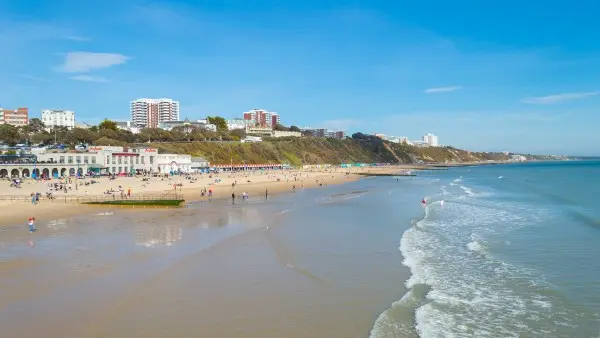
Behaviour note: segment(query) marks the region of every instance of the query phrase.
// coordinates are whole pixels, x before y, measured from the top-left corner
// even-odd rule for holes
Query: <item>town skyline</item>
[[[424,4],[368,4],[358,1],[335,1],[324,4],[311,1],[276,7],[266,1],[256,1],[251,8],[238,1],[199,5],[189,1],[132,1],[127,3],[92,0],[84,4],[68,0],[59,0],[51,4],[34,0],[0,3],[7,27],[0,40],[7,52],[0,56],[0,69],[7,80],[0,84],[0,106],[11,110],[26,105],[32,113],[51,107],[77,111],[80,120],[95,124],[105,118],[122,121],[128,112],[126,103],[134,97],[173,97],[181,102],[181,118],[219,115],[230,119],[251,107],[264,107],[282,113],[297,125],[404,136],[414,139],[427,132],[443,135],[445,144],[475,151],[514,151],[533,154],[598,155],[600,140],[594,128],[600,121],[595,111],[600,103],[597,60],[598,47],[583,42],[597,24],[590,9],[583,10],[546,3],[544,12],[512,0],[501,7],[515,9],[505,13],[490,6],[461,2],[451,5],[440,2],[434,13]],[[544,24],[557,13],[564,18],[568,32]],[[506,28],[506,17],[511,17],[511,26]],[[240,18],[255,17],[251,23]]]

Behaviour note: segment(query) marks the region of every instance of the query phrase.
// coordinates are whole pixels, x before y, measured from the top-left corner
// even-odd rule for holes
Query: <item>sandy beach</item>
[[[424,193],[410,176],[397,181],[394,177],[364,178],[343,173],[305,172],[309,179],[293,193],[291,180],[253,177],[242,185],[240,177],[223,177],[214,194],[225,198],[208,203],[197,199],[189,201],[185,208],[161,209],[90,207],[61,203],[42,203],[36,206],[23,202],[9,203],[11,215],[19,215],[18,207],[39,212],[38,232],[30,234],[19,224],[0,227],[0,273],[3,287],[0,291],[0,323],[4,337],[54,336],[69,337],[156,337],[181,336],[257,337],[367,337],[377,317],[406,291],[401,287],[409,275],[398,249],[398,240],[413,218],[422,212],[418,202]],[[249,201],[233,205],[227,200],[236,178],[239,182],[235,192],[250,192]],[[193,197],[202,186],[183,182],[183,193]],[[172,181],[159,181],[156,185],[166,190]],[[99,192],[109,184],[118,187],[118,179],[97,188]],[[274,195],[267,200],[263,198],[264,188]],[[36,184],[26,185],[21,189],[33,189]],[[141,184],[132,178],[121,181]],[[23,318],[38,318],[31,323]]]
[[[29,217],[35,217],[38,222],[61,217],[67,217],[95,212],[100,207],[74,203],[72,199],[78,196],[88,198],[107,198],[106,191],[112,191],[117,197],[130,191],[132,196],[143,194],[154,195],[180,193],[187,202],[208,200],[208,196],[201,196],[201,189],[212,190],[214,199],[231,198],[232,192],[239,196],[246,192],[250,199],[265,198],[265,193],[272,195],[294,191],[294,189],[311,188],[351,182],[361,178],[357,173],[395,173],[416,168],[412,166],[391,166],[389,167],[313,169],[301,170],[226,173],[212,174],[192,174],[187,178],[183,176],[159,177],[150,177],[147,181],[142,177],[118,177],[112,181],[108,177],[77,179],[73,178],[70,185],[66,184],[67,192],[51,190],[47,185],[66,182],[63,180],[55,179],[47,181],[24,180],[19,188],[11,187],[8,180],[0,180],[0,209],[3,217],[0,221],[0,226],[10,224],[25,223]],[[38,204],[34,205],[30,202],[31,193],[39,193],[43,196]],[[44,197],[47,192],[51,192],[56,200],[48,200]],[[93,180],[98,183],[89,184]]]

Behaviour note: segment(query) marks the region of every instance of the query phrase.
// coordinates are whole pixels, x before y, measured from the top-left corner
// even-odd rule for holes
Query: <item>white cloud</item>
[[[40,82],[48,82],[48,80],[43,78],[38,77],[26,74],[20,74],[19,77],[25,79]]]
[[[92,39],[85,37],[73,35],[70,35],[72,36],[65,36],[64,39],[81,42],[89,41]]]
[[[432,93],[436,93],[451,92],[456,91],[462,89],[462,87],[460,86],[449,86],[447,87],[442,87],[430,88],[425,90],[424,93],[430,94]]]
[[[569,93],[564,93],[553,95],[538,97],[531,97],[520,100],[524,103],[535,104],[553,104],[571,100],[583,99],[600,94],[600,91],[593,92],[589,92]]]
[[[76,76],[70,77],[70,79],[79,81],[88,82],[92,82],[103,83],[110,82],[109,80],[101,76],[82,75],[78,75]]]
[[[354,119],[339,119],[337,120],[331,120],[325,121],[321,123],[322,127],[335,130],[347,130],[354,126],[361,124],[361,121]]]
[[[71,73],[84,72],[88,72],[92,70],[109,67],[115,65],[123,64],[131,58],[122,54],[112,53],[104,53],[82,52],[70,52],[66,54],[64,64],[58,69],[61,71]]]

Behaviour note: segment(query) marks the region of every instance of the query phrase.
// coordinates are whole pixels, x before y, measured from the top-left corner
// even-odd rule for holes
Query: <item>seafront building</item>
[[[424,143],[432,147],[436,147],[439,146],[438,139],[439,138],[435,135],[430,133],[426,133],[422,138],[423,143]]]
[[[49,152],[45,150],[40,150],[31,154],[17,155],[1,155],[3,159],[0,164],[0,177],[59,177],[92,172],[100,174],[132,174],[149,173],[168,174],[178,172],[188,173],[192,171],[192,159],[190,155],[174,154],[159,154],[156,148],[134,148],[115,146],[91,146],[85,151],[59,152]],[[196,168],[200,167],[197,162]]]
[[[303,127],[305,128],[300,128],[302,132],[306,135],[313,137],[343,139],[347,136],[345,131],[338,130],[338,131],[333,130],[329,130],[325,128],[317,128]]]
[[[280,117],[278,113],[274,112],[270,112],[263,109],[259,109],[255,108],[243,114],[243,119],[249,124],[254,124],[255,126],[274,129],[276,125],[281,123]]]
[[[169,121],[178,121],[180,112],[179,107],[179,102],[166,98],[154,99],[142,98],[130,102],[130,111],[132,126],[140,128],[157,128],[160,122]]]
[[[12,125],[17,127],[24,126],[28,125],[29,121],[28,116],[28,108],[22,107],[15,110],[0,108],[0,124],[5,124]]]
[[[226,121],[228,130],[245,129],[248,123],[247,122],[247,121],[242,118],[233,118],[235,119],[228,120]]]
[[[56,127],[66,127],[67,129],[71,129],[75,127],[75,112],[68,110],[48,109],[42,111],[41,120],[48,131]]]
[[[208,121],[206,120],[191,121],[187,118],[182,121],[163,121],[159,122],[158,127],[165,130],[170,131],[174,128],[179,127],[183,127],[183,132],[189,133],[196,129],[207,130],[216,132],[217,128],[216,125],[208,123]]]

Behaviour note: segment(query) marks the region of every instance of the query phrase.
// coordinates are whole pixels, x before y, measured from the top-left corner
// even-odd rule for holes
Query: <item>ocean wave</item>
[[[371,337],[386,337],[409,336],[415,333],[423,337],[469,336],[487,337],[504,336],[535,336],[562,335],[565,331],[549,324],[572,317],[553,311],[561,302],[560,297],[550,291],[552,287],[537,272],[499,260],[489,253],[486,237],[497,236],[520,227],[545,220],[549,215],[545,210],[535,209],[509,202],[486,200],[466,186],[460,186],[462,191],[451,192],[445,199],[452,202],[441,214],[437,203],[431,203],[432,196],[427,197],[428,202],[422,219],[415,222],[402,236],[399,248],[404,257],[403,264],[410,269],[411,275],[406,284],[410,292],[378,318],[371,333]],[[425,285],[429,289],[419,301],[417,307],[412,307],[413,316],[394,316],[395,311],[401,312],[407,309],[405,297],[414,297],[414,290]]]

